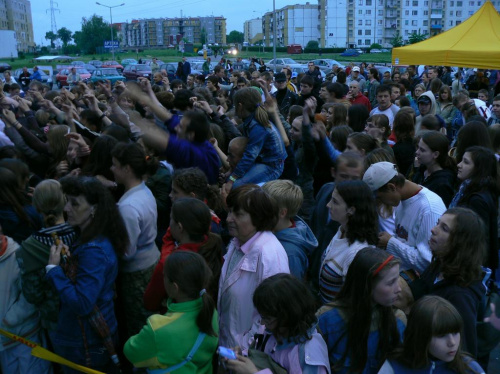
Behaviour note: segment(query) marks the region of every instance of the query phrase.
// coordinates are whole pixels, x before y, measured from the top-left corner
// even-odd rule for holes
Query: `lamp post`
[[[124,6],[126,4],[124,3],[118,5],[112,6],[105,5],[98,2],[95,3],[98,5],[103,6],[109,8],[110,14],[110,18],[111,38],[112,46],[111,44],[112,56],[112,57],[113,62],[115,58],[114,53],[114,45],[113,30],[112,13],[112,9],[118,7]]]

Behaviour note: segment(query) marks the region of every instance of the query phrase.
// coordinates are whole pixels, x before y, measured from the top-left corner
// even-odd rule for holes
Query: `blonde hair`
[[[235,107],[238,107],[239,103],[247,111],[254,114],[256,119],[262,126],[267,127],[271,126],[267,112],[264,108],[262,101],[262,97],[259,89],[252,87],[246,87],[236,91],[233,98]]]
[[[58,218],[62,217],[65,204],[65,200],[60,183],[58,181],[51,179],[41,181],[34,190],[32,201],[35,208],[38,212],[44,216],[45,225],[48,227],[55,226]]]
[[[280,210],[281,209],[287,209],[287,218],[292,218],[297,214],[303,203],[303,193],[300,187],[289,180],[274,180],[264,184],[262,188],[266,192],[275,200]]]

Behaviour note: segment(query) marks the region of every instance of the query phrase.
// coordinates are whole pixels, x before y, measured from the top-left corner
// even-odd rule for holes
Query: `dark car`
[[[102,65],[101,67],[104,68],[113,68],[117,69],[119,73],[123,72],[124,68],[123,66],[116,61],[105,61]]]
[[[142,77],[146,77],[151,80],[152,73],[151,68],[148,66],[144,64],[129,64],[131,65],[127,65],[123,71],[123,75],[126,79],[127,80],[137,80],[137,78]]]
[[[176,62],[172,62],[170,63],[165,63],[161,65],[160,66],[160,71],[165,70],[166,70],[169,81],[173,81],[171,80],[175,79],[175,75],[178,67],[178,63]]]
[[[340,56],[354,56],[352,57],[358,56],[360,55],[359,51],[355,49],[347,49],[342,53],[341,52]]]
[[[5,71],[10,70],[12,69],[10,65],[6,63],[0,63],[0,73],[4,72]]]
[[[213,55],[213,51],[211,49],[207,49],[207,56],[211,56]],[[198,52],[198,56],[203,56],[204,54],[203,48],[202,50],[201,48]]]

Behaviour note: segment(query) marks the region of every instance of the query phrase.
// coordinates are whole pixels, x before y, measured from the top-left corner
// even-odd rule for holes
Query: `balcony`
[[[396,18],[398,17],[397,13],[387,12],[385,16],[385,18]]]
[[[438,30],[442,29],[442,25],[440,24],[433,24],[435,25],[431,25],[431,29],[434,30]]]

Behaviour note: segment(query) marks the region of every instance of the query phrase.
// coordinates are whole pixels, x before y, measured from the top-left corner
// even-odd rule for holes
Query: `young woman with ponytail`
[[[234,170],[225,186],[226,191],[228,194],[232,187],[237,187],[244,184],[255,183],[262,183],[279,178],[283,171],[284,163],[287,156],[284,142],[276,127],[270,120],[267,112],[262,101],[262,97],[260,91],[254,87],[249,87],[238,90],[234,96],[234,103],[235,111],[239,118],[243,120],[242,129],[242,134],[249,139],[242,158]]]
[[[169,256],[178,251],[189,251],[199,253],[205,260],[211,270],[213,275],[212,280],[207,287],[208,292],[215,300],[217,296],[218,282],[222,266],[222,252],[223,244],[219,235],[210,232],[211,216],[210,210],[206,204],[195,198],[178,198],[173,204],[171,212],[170,227],[164,238],[160,260],[156,266],[151,280],[144,295],[144,304],[147,309],[153,311],[162,310],[162,302],[169,296],[163,282],[163,267],[165,262]]]
[[[164,315],[154,315],[150,317],[140,333],[130,338],[124,346],[124,353],[128,360],[138,367],[146,367],[151,372],[167,372],[211,374],[213,369],[212,358],[218,344],[218,327],[214,301],[206,289],[212,281],[212,273],[205,259],[199,254],[189,251],[176,251],[166,259],[163,275],[164,286],[169,296],[168,303],[168,312]]]

